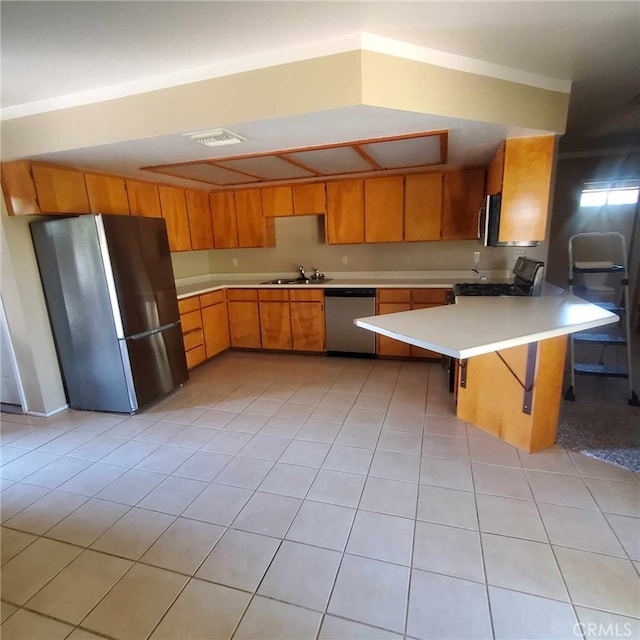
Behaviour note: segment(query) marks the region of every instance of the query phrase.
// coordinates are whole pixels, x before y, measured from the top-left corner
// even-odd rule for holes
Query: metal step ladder
[[[624,236],[617,232],[590,232],[574,234],[569,240],[568,250],[569,258],[569,284],[572,295],[577,286],[576,275],[594,273],[610,273],[618,276],[621,291],[619,303],[592,301],[597,305],[620,316],[618,326],[621,330],[619,335],[614,334],[581,332],[570,335],[571,383],[564,396],[565,400],[575,401],[575,375],[586,375],[628,379],[628,404],[632,406],[640,406],[639,398],[633,389],[632,376],[629,283],[627,267],[627,258]],[[608,242],[612,239],[619,242],[619,251],[612,262],[588,263],[574,263],[574,242],[587,237]],[[601,345],[600,354],[596,362],[576,362],[576,344]],[[626,366],[604,365],[605,350],[609,347],[624,348],[626,357]]]

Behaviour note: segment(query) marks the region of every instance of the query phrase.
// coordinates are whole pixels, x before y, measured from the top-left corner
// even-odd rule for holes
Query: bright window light
[[[637,203],[639,198],[640,188],[637,181],[623,181],[616,183],[591,183],[582,190],[580,201],[580,207],[600,207],[612,205],[624,205]]]

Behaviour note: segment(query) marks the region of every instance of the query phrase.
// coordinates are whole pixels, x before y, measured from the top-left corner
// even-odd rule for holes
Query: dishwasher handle
[[[325,297],[348,297],[352,298],[356,297],[361,298],[375,298],[376,292],[376,288],[325,288]]]

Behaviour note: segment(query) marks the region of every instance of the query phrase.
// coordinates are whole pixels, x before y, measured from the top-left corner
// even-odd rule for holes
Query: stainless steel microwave
[[[479,213],[478,226],[478,234],[480,241],[484,246],[523,247],[528,247],[537,246],[538,241],[517,241],[499,242],[499,236],[502,194],[498,193],[492,195],[488,195]]]

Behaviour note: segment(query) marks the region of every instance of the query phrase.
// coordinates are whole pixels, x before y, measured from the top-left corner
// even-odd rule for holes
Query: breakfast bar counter
[[[568,334],[615,323],[618,316],[582,299],[547,285],[540,297],[457,297],[455,305],[356,319],[356,324],[362,328],[458,359],[456,382],[456,412],[458,417],[530,453],[554,445],[560,404]]]

